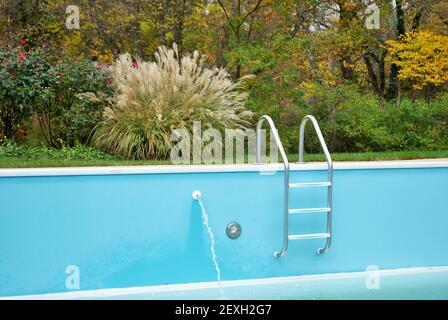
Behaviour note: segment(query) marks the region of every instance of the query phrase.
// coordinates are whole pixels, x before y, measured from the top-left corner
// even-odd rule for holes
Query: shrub
[[[30,116],[33,104],[40,99],[41,92],[48,86],[48,73],[50,66],[46,60],[44,53],[37,51],[21,53],[14,51],[0,51],[0,117],[2,129],[5,136],[11,140],[15,140],[22,122]]]
[[[448,148],[448,96],[430,106],[422,101],[413,102],[409,100],[403,100],[399,108],[392,104],[386,105],[387,111],[382,119],[389,129],[389,135],[394,139],[394,144],[388,148],[391,150],[440,150]]]
[[[225,69],[209,68],[204,65],[204,60],[196,50],[192,55],[188,54],[180,58],[175,44],[172,50],[161,46],[155,54],[155,62],[132,61],[131,55],[123,55],[116,61],[112,67],[114,82],[116,86],[116,94],[113,104],[105,110],[104,119],[96,128],[93,138],[94,144],[102,149],[125,158],[140,159],[167,157],[172,146],[171,137],[172,130],[185,128],[191,129],[193,121],[201,121],[202,125],[220,129],[227,127],[244,127],[251,113],[245,109],[244,104],[248,95],[241,90],[247,77],[240,79],[237,83],[233,83]]]
[[[113,160],[117,158],[101,152],[94,148],[77,144],[72,147],[65,147],[58,149],[43,147],[27,147],[22,145],[18,145],[10,141],[7,141],[0,146],[0,158],[19,158],[25,160]]]
[[[320,125],[327,143],[332,152],[362,152],[385,151],[418,150],[442,150],[448,148],[448,97],[439,100],[430,106],[422,101],[413,102],[407,99],[403,100],[400,106],[392,102],[385,103],[384,107],[380,107],[376,99],[372,95],[360,93],[352,84],[340,84],[336,86],[330,86],[318,84],[313,84],[305,87],[305,99],[308,105],[302,108],[303,112],[315,115]],[[306,145],[308,152],[321,152],[319,144],[313,133],[308,132]]]
[[[308,105],[306,109],[308,113],[315,115],[323,132],[326,141],[331,152],[355,152],[384,151],[391,142],[385,124],[381,122],[383,109],[378,106],[377,100],[370,95],[365,95],[360,93],[355,86],[349,83],[343,83],[335,85],[307,83],[302,86],[305,92],[305,98]],[[311,152],[322,152],[315,134],[310,132],[306,135],[307,143],[306,141],[307,149]]]
[[[335,130],[335,151],[340,152],[378,152],[392,150],[395,143],[395,139],[390,133],[390,129],[384,120],[387,113],[384,108],[380,108],[377,101],[374,97],[354,94],[338,112],[337,110]]]
[[[281,137],[284,148],[290,152],[297,151],[299,141],[298,136],[300,121],[308,112],[309,108],[303,100],[303,93],[299,88],[300,74],[295,70],[288,69],[258,76],[251,84],[251,90],[247,105],[254,113],[257,119],[261,116],[266,114],[272,117]]]
[[[49,73],[49,84],[41,94],[40,103],[36,104],[34,108],[45,139],[49,145],[57,148],[61,148],[65,146],[73,146],[79,142],[83,143],[87,142],[89,135],[94,127],[102,118],[105,103],[112,93],[112,87],[108,82],[108,74],[104,68],[89,61],[83,61],[78,63],[65,62],[61,62],[51,69]]]

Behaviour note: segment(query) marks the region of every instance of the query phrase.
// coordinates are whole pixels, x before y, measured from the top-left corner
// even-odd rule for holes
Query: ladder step
[[[294,188],[313,187],[327,187],[331,186],[331,182],[327,181],[325,182],[316,182],[298,183],[290,183],[289,186],[290,188]]]
[[[289,235],[288,238],[290,240],[297,240],[314,239],[329,238],[331,234],[327,233],[318,233],[316,234],[312,234],[294,235]]]
[[[295,214],[310,213],[319,213],[330,212],[331,210],[331,208],[307,208],[303,209],[290,209],[287,211],[291,214]]]

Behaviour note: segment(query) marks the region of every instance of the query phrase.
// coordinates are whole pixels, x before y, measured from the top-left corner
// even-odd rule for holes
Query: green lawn
[[[0,168],[20,168],[43,167],[64,167],[87,166],[114,166],[137,165],[168,165],[172,163],[168,160],[149,160],[145,161],[123,160],[117,159],[111,156],[104,159],[95,159],[95,154],[90,158],[86,157],[82,159],[77,159],[65,152],[61,155],[53,152],[42,158],[25,157],[14,155],[0,154]],[[333,153],[332,157],[334,161],[368,161],[417,159],[438,158],[448,158],[448,150],[443,151],[412,151],[390,152],[354,153]],[[325,157],[321,154],[305,154],[305,161],[324,161]],[[293,154],[288,156],[290,161],[297,161],[297,155]]]

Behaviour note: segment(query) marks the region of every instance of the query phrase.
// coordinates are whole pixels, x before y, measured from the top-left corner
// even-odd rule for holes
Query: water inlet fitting
[[[199,190],[195,190],[194,192],[193,190],[192,197],[193,199],[197,201],[201,199],[201,195],[202,196],[200,191]]]

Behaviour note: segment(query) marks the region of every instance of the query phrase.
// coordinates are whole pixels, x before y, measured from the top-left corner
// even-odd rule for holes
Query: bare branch
[[[231,21],[230,17],[222,1],[221,0],[217,0],[217,1],[219,5],[222,9],[227,21],[236,37],[237,35],[238,37],[239,31],[241,27],[247,19],[250,16],[260,9],[270,6],[267,4],[262,5],[263,0],[258,0],[256,4],[253,9],[248,12],[238,24],[236,28]]]
[[[254,8],[246,14],[242,20],[238,25],[237,29],[239,29],[248,17],[254,13],[259,9],[260,9],[260,6],[263,0],[258,0],[258,1]],[[266,5],[262,6],[264,7],[268,6]]]
[[[227,10],[226,10],[224,5],[221,0],[217,0],[218,4],[219,4],[223,11],[227,21],[235,35],[236,37],[238,34],[237,29],[235,29],[228,14]]]

